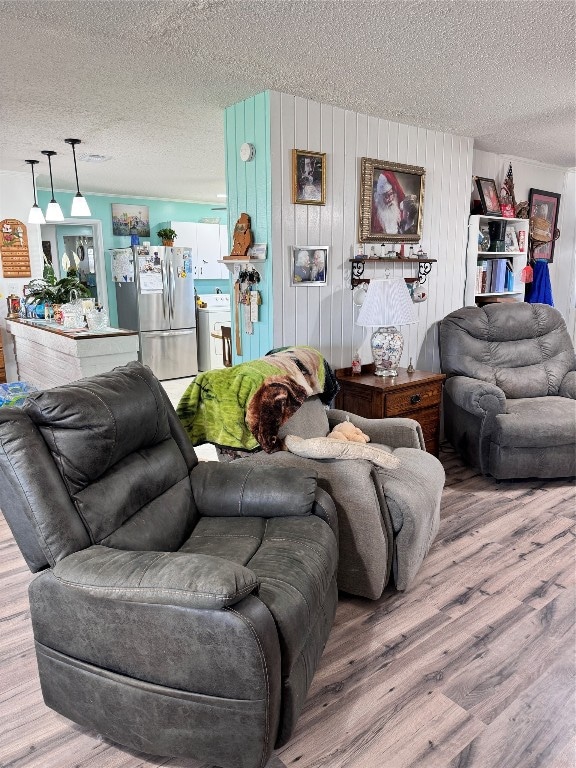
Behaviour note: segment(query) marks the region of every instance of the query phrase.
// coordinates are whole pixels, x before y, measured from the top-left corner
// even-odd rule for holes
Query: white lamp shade
[[[71,210],[71,217],[90,217],[91,213],[87,202],[84,196],[80,194],[76,194],[73,200]]]
[[[29,224],[45,224],[46,222],[44,216],[40,207],[36,204],[34,204],[31,209],[29,214],[28,221]]]
[[[370,280],[367,293],[360,310],[356,324],[365,327],[381,327],[400,326],[417,322],[413,303],[408,289],[404,280],[400,278],[387,280]]]
[[[64,216],[60,206],[57,202],[53,200],[48,204],[45,218],[47,222],[58,222],[64,220]]]

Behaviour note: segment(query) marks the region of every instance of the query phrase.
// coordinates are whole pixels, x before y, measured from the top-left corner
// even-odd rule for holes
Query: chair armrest
[[[333,409],[328,411],[328,417],[330,429],[342,422],[348,420],[369,436],[371,442],[387,445],[394,449],[402,447],[415,448],[425,450],[425,444],[420,424],[413,419],[396,417],[379,419],[370,419],[362,417],[341,410]]]
[[[224,464],[217,462],[201,462],[190,474],[192,492],[200,514],[204,516],[248,517],[277,517],[310,515],[313,511],[317,481],[317,472],[313,470],[302,472],[287,472],[277,467],[265,466],[257,466],[251,463],[235,462]]]
[[[560,385],[559,391],[559,395],[567,398],[576,399],[576,371],[568,371],[564,377]]]
[[[487,415],[494,415],[506,412],[506,398],[504,392],[497,386],[488,382],[463,376],[455,376],[448,379],[445,383],[445,390],[454,403],[472,415],[483,418]]]
[[[54,576],[63,585],[82,590],[96,597],[148,604],[162,604],[188,608],[219,609],[237,603],[259,587],[259,580],[251,570],[240,565],[214,556],[179,552],[123,551],[96,545],[70,555],[57,563],[52,570]]]

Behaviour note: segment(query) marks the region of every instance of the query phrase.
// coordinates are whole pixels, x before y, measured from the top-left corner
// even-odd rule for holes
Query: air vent
[[[111,156],[106,156],[98,154],[88,153],[78,155],[78,160],[89,163],[100,163],[108,161],[111,159]]]

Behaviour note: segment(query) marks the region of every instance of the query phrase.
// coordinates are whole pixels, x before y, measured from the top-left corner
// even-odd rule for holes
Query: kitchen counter
[[[138,359],[139,340],[137,332],[123,329],[107,328],[98,330],[80,329],[68,329],[51,322],[40,320],[15,319],[6,321],[6,330],[13,336],[18,376],[18,380],[28,382],[40,389],[45,389],[74,381],[84,377],[108,371],[115,367]]]

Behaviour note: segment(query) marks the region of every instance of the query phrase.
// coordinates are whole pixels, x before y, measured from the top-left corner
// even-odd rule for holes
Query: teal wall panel
[[[219,218],[221,224],[227,224],[227,211],[213,211],[211,204],[141,198],[134,198],[87,194],[85,196],[91,211],[91,218],[102,221],[103,245],[104,243],[110,317],[112,325],[117,325],[117,315],[115,287],[111,279],[111,256],[110,249],[130,246],[130,236],[113,236],[112,231],[111,203],[123,203],[127,205],[145,205],[149,207],[150,241],[152,245],[159,245],[160,241],[155,234],[157,230],[171,221],[185,221],[196,222],[203,218]],[[228,290],[228,280],[220,281],[195,281],[198,292],[213,293],[218,286],[224,291]],[[56,191],[55,195],[66,217],[69,213],[74,193],[68,192]],[[38,190],[38,203],[44,210],[52,195],[46,190]],[[78,223],[81,224],[82,220],[78,218]]]
[[[259,288],[263,301],[259,309],[259,321],[255,323],[253,336],[244,333],[244,323],[241,318],[242,355],[238,355],[233,341],[233,362],[238,363],[261,357],[272,348],[273,331],[272,294],[271,212],[270,115],[269,93],[265,92],[230,107],[225,112],[226,171],[229,218],[229,228],[231,232],[242,211],[250,215],[255,242],[268,244],[267,262],[255,265],[261,277]],[[256,148],[255,159],[250,162],[243,162],[239,155],[240,145],[245,142],[252,143]],[[233,308],[232,314],[233,334],[235,338],[235,313]],[[233,296],[233,277],[231,291]]]

